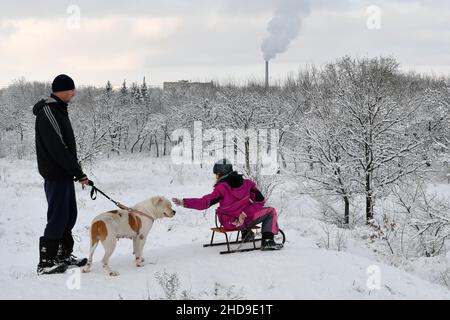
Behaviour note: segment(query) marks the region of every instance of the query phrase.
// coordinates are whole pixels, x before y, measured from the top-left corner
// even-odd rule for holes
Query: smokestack
[[[265,63],[265,88],[268,88],[269,84],[269,61],[266,60]]]

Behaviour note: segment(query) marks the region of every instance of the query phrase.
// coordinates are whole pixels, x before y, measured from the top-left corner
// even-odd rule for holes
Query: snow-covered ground
[[[263,252],[257,251],[220,256],[218,247],[203,248],[201,244],[209,242],[209,229],[214,223],[214,208],[201,212],[178,208],[175,218],[157,221],[152,229],[144,251],[146,263],[142,268],[135,268],[131,240],[121,240],[110,262],[112,268],[120,272],[120,277],[108,277],[103,271],[99,261],[103,253],[101,245],[97,250],[91,274],[82,274],[76,269],[69,274],[38,277],[35,272],[38,256],[38,239],[45,227],[46,205],[42,179],[37,172],[34,160],[16,160],[0,159],[0,299],[164,299],[168,298],[213,299],[450,299],[450,291],[446,288],[430,282],[416,270],[410,272],[380,263],[371,250],[349,238],[345,251],[327,250],[317,245],[322,224],[315,219],[317,206],[314,200],[280,189],[273,195],[273,202],[281,211],[279,224],[286,234],[288,240],[284,249],[278,252]],[[121,202],[130,205],[154,195],[175,196],[199,196],[209,191],[214,181],[209,167],[190,166],[178,167],[172,165],[169,159],[157,159],[134,156],[113,158],[96,162],[91,171],[96,175],[91,175],[97,186]],[[86,256],[88,251],[88,230],[91,219],[101,212],[113,209],[113,205],[101,196],[94,202],[89,197],[89,190],[83,190],[77,185],[79,217],[74,232],[77,239],[75,249],[77,256]],[[380,287],[376,288],[378,270]]]

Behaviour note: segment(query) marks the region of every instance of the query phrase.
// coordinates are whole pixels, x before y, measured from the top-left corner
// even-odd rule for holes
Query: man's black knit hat
[[[56,92],[70,90],[75,89],[75,85],[73,79],[70,77],[64,74],[60,74],[53,80],[52,87],[52,92]]]

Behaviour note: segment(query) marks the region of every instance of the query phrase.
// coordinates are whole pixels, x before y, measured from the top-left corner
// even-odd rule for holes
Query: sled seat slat
[[[215,232],[224,233],[240,231],[241,230],[237,228],[233,229],[226,229],[223,227],[216,227],[214,228],[210,228],[211,230]],[[260,229],[260,227],[256,226],[255,226],[250,229],[255,230]]]

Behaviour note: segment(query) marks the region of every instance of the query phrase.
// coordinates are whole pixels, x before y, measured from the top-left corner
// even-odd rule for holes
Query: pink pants
[[[277,213],[275,208],[269,207],[267,207],[255,213],[253,220],[246,224],[246,227],[252,227],[262,222],[262,227],[261,231],[264,232],[276,234],[278,233],[277,217]]]

